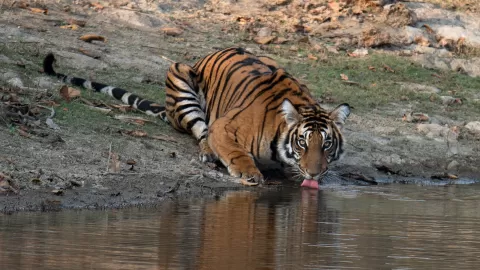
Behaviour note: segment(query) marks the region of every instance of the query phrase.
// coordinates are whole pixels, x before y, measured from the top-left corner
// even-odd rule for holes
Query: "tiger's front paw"
[[[264,178],[262,173],[255,167],[250,167],[242,169],[236,170],[233,168],[229,167],[228,169],[230,174],[235,177],[240,178],[240,182],[244,185],[249,186],[255,186],[264,182]]]
[[[215,162],[218,158],[208,144],[207,139],[202,139],[199,144],[200,150],[199,157],[200,161],[205,162]]]

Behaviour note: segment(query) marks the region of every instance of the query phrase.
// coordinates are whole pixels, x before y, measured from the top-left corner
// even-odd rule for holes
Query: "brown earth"
[[[80,102],[67,103],[57,94],[61,84],[41,73],[41,59],[49,52],[54,52],[59,60],[57,67],[59,72],[92,78],[102,82],[131,89],[162,101],[162,90],[165,72],[171,60],[191,63],[200,57],[217,49],[235,45],[245,47],[256,54],[271,54],[268,43],[285,44],[291,48],[281,55],[286,58],[298,58],[293,51],[305,43],[314,50],[324,52],[352,51],[359,47],[376,48],[380,51],[397,52],[434,68],[460,70],[472,76],[480,75],[474,65],[475,57],[468,59],[456,57],[464,52],[475,52],[478,40],[453,36],[440,36],[439,32],[450,33],[434,17],[429,25],[437,34],[431,34],[419,17],[426,4],[422,3],[388,5],[387,1],[348,1],[340,4],[317,1],[190,1],[114,1],[94,2],[86,1],[47,1],[15,2],[3,1],[0,12],[0,79],[1,84],[0,122],[0,211],[7,212],[23,210],[57,210],[63,208],[93,208],[116,207],[157,203],[165,199],[189,196],[216,197],[226,190],[245,188],[214,165],[198,163],[195,141],[187,135],[179,134],[158,120],[139,126],[121,123],[108,115],[94,113]],[[348,143],[345,158],[334,165],[334,173],[325,180],[325,184],[415,183],[420,184],[439,184],[472,183],[480,179],[479,135],[464,128],[465,124],[476,119],[455,120],[438,117],[430,126],[416,126],[408,121],[401,121],[405,108],[393,104],[387,107],[378,107],[367,113],[351,113],[345,132]],[[463,33],[475,35],[475,21],[469,22],[470,15],[462,13]],[[271,181],[272,185],[257,188],[298,188],[298,183],[290,181]],[[106,37],[106,41],[84,42],[78,38],[86,33]],[[61,104],[54,107],[57,115],[50,119],[60,128],[45,123],[50,113],[48,109],[51,104]],[[124,130],[143,131],[144,126],[150,137],[127,135]],[[274,170],[270,180],[281,180],[286,178]],[[82,93],[83,99],[98,101],[98,97]],[[126,160],[136,160],[132,171]],[[435,7],[438,12],[451,12]],[[427,47],[429,52],[416,52]],[[32,106],[41,103],[47,108]],[[162,136],[159,141],[150,135]]]

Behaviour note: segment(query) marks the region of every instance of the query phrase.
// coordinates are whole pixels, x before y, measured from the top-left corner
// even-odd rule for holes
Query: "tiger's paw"
[[[242,172],[243,171],[237,171],[229,167],[229,171],[231,175],[235,177],[240,178],[240,182],[244,185],[249,186],[255,186],[263,183],[264,181],[263,175],[256,167],[254,168],[249,168]]]
[[[214,152],[211,149],[206,139],[204,139],[199,142],[200,152],[199,157],[200,161],[205,163],[208,162],[214,162],[218,159]]]

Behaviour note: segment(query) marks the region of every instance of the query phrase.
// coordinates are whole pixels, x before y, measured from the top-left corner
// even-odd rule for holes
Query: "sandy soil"
[[[35,99],[36,95],[43,95],[40,99],[59,99],[57,92],[61,84],[41,73],[41,58],[49,52],[54,52],[59,60],[60,72],[93,78],[114,85],[116,80],[125,80],[125,73],[131,82],[128,86],[153,87],[161,90],[170,59],[192,63],[199,57],[217,49],[233,45],[243,46],[262,54],[262,46],[249,39],[239,38],[238,25],[249,27],[244,5],[249,5],[248,16],[264,15],[264,25],[271,25],[278,13],[286,15],[285,30],[301,20],[291,1],[269,1],[268,5],[257,5],[258,1],[240,1],[226,5],[211,1],[164,1],[160,4],[152,1],[116,1],[94,5],[87,1],[45,1],[32,3],[30,7],[10,5],[5,0],[0,13],[0,80],[3,84],[3,98],[7,88],[19,95]],[[41,122],[29,130],[27,136],[12,127],[6,114],[8,104],[4,101],[0,110],[4,113],[0,129],[0,211],[5,212],[28,210],[58,210],[64,208],[105,208],[158,203],[165,199],[196,196],[209,197],[220,196],[223,191],[244,188],[234,179],[227,176],[222,168],[198,162],[195,141],[187,135],[179,134],[158,120],[149,129],[175,140],[158,140],[121,134],[117,131],[126,127],[108,121],[89,125],[87,121],[72,122],[75,117],[82,117],[79,106],[73,108],[76,116],[72,118],[52,118],[61,128],[54,131],[44,124],[49,112],[38,113]],[[369,114],[353,114],[348,120],[345,135],[348,141],[346,157],[333,166],[334,173],[325,180],[326,185],[393,183],[439,184],[472,183],[480,179],[479,135],[462,131],[461,136],[453,127],[466,125],[450,119],[441,119],[441,126],[447,128],[427,136],[418,131],[411,123],[391,120],[400,118],[405,108],[393,107],[377,108]],[[257,188],[299,188],[299,183],[294,181],[277,181],[285,178],[276,171],[270,176],[272,185]],[[107,42],[86,43],[77,38],[84,34],[97,34],[107,37]],[[336,32],[331,38],[341,47],[358,41]],[[110,145],[119,158],[119,168],[113,172],[108,168]],[[87,24],[75,30],[60,27],[70,25],[71,19],[83,21]],[[299,33],[289,33],[279,26],[276,30],[288,39],[295,39]],[[164,34],[163,27],[173,27],[182,31],[179,35]],[[132,171],[126,162],[129,158],[137,162]],[[48,8],[47,15],[29,8]],[[320,27],[313,30],[324,35],[326,30]],[[357,35],[358,29],[352,28],[350,35]],[[406,39],[400,46],[413,44]],[[334,23],[338,18],[332,17],[327,19]]]

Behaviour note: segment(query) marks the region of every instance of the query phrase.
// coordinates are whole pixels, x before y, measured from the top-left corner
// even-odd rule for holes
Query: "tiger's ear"
[[[342,129],[346,119],[349,116],[350,112],[350,106],[346,103],[345,103],[338,106],[332,111],[329,113],[329,117],[336,125],[340,130]]]
[[[290,127],[300,121],[300,115],[293,105],[288,99],[284,99],[281,106],[282,113],[288,127]]]

